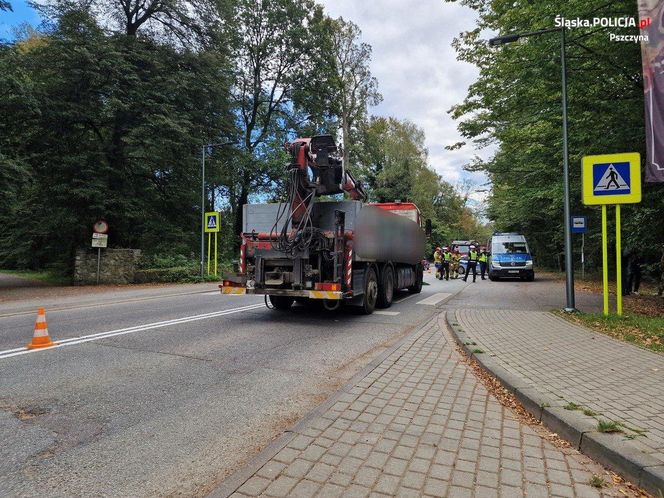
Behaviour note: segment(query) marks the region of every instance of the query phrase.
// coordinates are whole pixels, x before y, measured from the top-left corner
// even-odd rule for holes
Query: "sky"
[[[35,11],[23,0],[9,0],[14,12],[0,11],[0,39],[12,39],[13,37],[12,29],[24,23],[28,23],[35,27],[40,23],[39,17]]]
[[[457,124],[446,111],[464,99],[468,86],[478,78],[478,70],[472,65],[458,61],[451,43],[460,32],[474,28],[476,18],[474,12],[455,3],[449,3],[442,0],[318,0],[332,17],[342,16],[358,25],[362,31],[362,41],[369,43],[374,50],[370,69],[379,82],[379,89],[384,98],[383,102],[370,110],[372,114],[410,120],[424,130],[431,166],[447,181],[453,184],[469,179],[477,185],[477,190],[482,190],[486,180],[482,174],[465,172],[463,168],[475,155],[486,156],[490,152],[474,150],[471,145],[455,151],[447,151],[444,147],[462,140],[457,130]],[[0,12],[0,38],[11,38],[12,27],[27,22],[35,26],[40,22],[37,14],[22,0],[10,0],[15,12]],[[485,193],[477,192],[471,196],[478,201],[485,197]]]
[[[463,140],[457,130],[457,124],[446,111],[464,99],[468,86],[478,78],[478,71],[475,66],[458,61],[451,43],[458,34],[475,26],[476,14],[468,8],[441,0],[375,0],[371,2],[355,0],[317,0],[325,6],[328,15],[353,21],[362,31],[362,39],[373,47],[371,70],[379,83],[379,89],[384,98],[383,102],[370,110],[372,114],[410,120],[425,131],[430,164],[447,181],[455,185],[462,180],[472,180],[480,190],[487,181],[483,174],[466,172],[462,169],[475,155],[486,156],[489,151],[476,151],[470,145],[455,151],[447,151],[444,147]],[[476,192],[472,197],[479,200],[486,196]]]

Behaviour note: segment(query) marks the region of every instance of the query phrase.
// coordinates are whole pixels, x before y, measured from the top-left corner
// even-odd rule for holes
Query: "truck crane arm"
[[[365,201],[367,197],[362,186],[345,167],[343,160],[332,136],[322,135],[309,138],[298,138],[294,142],[285,144],[285,149],[291,154],[291,162],[289,166],[288,191],[287,201],[277,214],[277,219],[271,233],[275,240],[273,247],[278,251],[291,254],[308,247],[316,236],[316,232],[311,222],[311,212],[315,196],[332,195],[346,192],[354,200]],[[281,231],[277,230],[281,224]]]

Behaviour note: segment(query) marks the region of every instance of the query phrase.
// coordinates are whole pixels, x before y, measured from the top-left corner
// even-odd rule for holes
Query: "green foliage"
[[[329,19],[313,0],[194,0],[188,1],[128,0],[120,6],[115,0],[59,1],[37,3],[47,28],[40,32],[25,28],[16,44],[0,46],[0,242],[0,266],[16,268],[54,268],[70,274],[76,248],[90,244],[91,226],[99,217],[109,221],[109,247],[136,247],[148,254],[142,270],[168,280],[198,274],[199,236],[202,210],[221,210],[220,258],[227,261],[236,256],[244,203],[280,199],[288,160],[282,144],[295,136],[343,131],[346,153],[356,153],[375,199],[415,201],[433,222],[437,238],[447,238],[478,223],[461,195],[427,166],[423,132],[410,123],[381,119],[366,121],[367,109],[381,98],[369,69],[370,46],[359,41],[360,30],[350,21]],[[201,201],[201,157],[204,144],[217,144],[206,152],[205,192]]]
[[[220,76],[226,64],[222,51],[195,52],[180,50],[143,38],[105,33],[85,10],[63,10],[51,32],[16,43],[0,51],[0,65],[9,69],[0,76],[9,82],[9,98],[0,105],[10,108],[0,116],[2,173],[0,179],[2,193],[15,201],[0,208],[0,220],[6,228],[0,235],[0,265],[37,268],[56,262],[67,268],[76,247],[89,243],[91,225],[99,216],[108,219],[110,246],[135,247],[186,253],[195,249],[200,212],[196,208],[200,166],[197,146],[210,129],[220,133],[232,130],[226,81]]]
[[[479,66],[481,76],[470,88],[466,99],[451,110],[452,116],[460,120],[459,128],[464,137],[475,146],[498,146],[495,155],[487,160],[474,163],[468,169],[486,172],[494,186],[487,213],[499,230],[516,230],[526,234],[541,263],[557,267],[563,246],[562,123],[561,110],[560,35],[555,33],[525,39],[520,42],[492,49],[479,36],[489,31],[499,34],[522,33],[552,27],[555,16],[577,18],[637,16],[637,1],[619,0],[599,4],[591,0],[552,0],[545,2],[522,0],[503,2],[488,0],[458,0],[479,13],[477,28],[461,34],[454,44],[460,59]],[[645,152],[640,45],[633,43],[617,43],[609,40],[609,31],[636,34],[637,29],[574,29],[567,32],[567,49],[572,211],[589,216],[590,233],[586,235],[586,251],[591,266],[600,264],[600,210],[582,207],[580,189],[580,163],[583,155],[631,151]],[[627,247],[648,248],[664,239],[664,224],[653,223],[664,216],[664,184],[645,185],[644,203],[624,209],[624,242]]]
[[[165,253],[146,255],[142,256],[139,262],[138,269],[135,274],[135,279],[136,283],[157,282],[165,283],[184,282],[219,281],[221,277],[212,275],[205,275],[201,279],[200,272],[200,261],[192,256],[188,257],[179,254]],[[232,262],[221,260],[218,266],[218,275],[220,275],[225,271],[231,270]]]
[[[372,117],[358,128],[358,134],[352,156],[355,161],[355,168],[367,188],[371,202],[392,202],[397,200],[414,202],[421,211],[422,219],[432,219],[432,237],[427,249],[428,255],[432,254],[435,246],[448,244],[454,239],[476,238],[484,241],[488,235],[486,229],[480,222],[477,215],[469,206],[468,192],[463,192],[446,181],[429,166],[424,132],[411,122],[399,120],[395,118]]]

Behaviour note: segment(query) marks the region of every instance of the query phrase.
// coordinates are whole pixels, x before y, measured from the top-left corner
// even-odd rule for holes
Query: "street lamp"
[[[564,192],[564,222],[566,285],[566,312],[575,312],[574,276],[573,269],[570,203],[569,169],[568,138],[567,92],[565,27],[560,27],[519,34],[511,34],[490,39],[489,45],[495,47],[514,42],[520,39],[555,32],[561,32],[560,54],[561,62],[562,96],[563,138],[563,170]]]
[[[216,147],[231,145],[235,144],[237,142],[227,142],[223,143],[219,143],[207,144],[202,146],[202,155],[201,194],[201,242],[200,265],[200,273],[202,278],[204,275],[204,264],[205,242],[204,244],[205,236],[205,204],[206,200],[205,183],[205,164],[206,152]]]

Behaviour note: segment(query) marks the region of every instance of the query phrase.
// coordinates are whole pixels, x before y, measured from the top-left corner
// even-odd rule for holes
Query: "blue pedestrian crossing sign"
[[[641,182],[640,153],[624,153],[618,154],[587,156],[582,159],[583,204],[590,205],[636,203],[641,202]]]
[[[219,212],[205,212],[205,223],[204,225],[206,233],[219,232]]]

